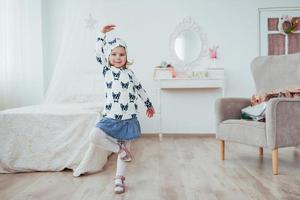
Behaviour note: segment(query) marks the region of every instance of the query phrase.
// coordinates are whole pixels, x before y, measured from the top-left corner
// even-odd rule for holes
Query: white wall
[[[186,16],[192,16],[195,21],[202,27],[208,38],[209,45],[216,44],[220,46],[219,50],[221,65],[226,69],[226,96],[235,96],[250,97],[254,92],[254,86],[250,71],[250,62],[254,57],[258,55],[258,8],[269,7],[282,7],[299,6],[300,2],[293,0],[270,0],[266,1],[256,0],[232,0],[228,1],[218,0],[166,0],[162,1],[156,0],[147,1],[135,0],[113,0],[109,1],[103,0],[87,0],[85,4],[89,4],[84,9],[88,9],[85,16],[82,16],[82,20],[87,19],[89,12],[103,24],[109,23],[113,23],[117,25],[116,34],[125,39],[129,47],[129,55],[134,58],[135,62],[133,69],[156,104],[155,85],[152,79],[153,67],[157,66],[162,60],[170,61],[169,50],[169,36],[179,21]],[[46,88],[50,78],[57,58],[61,37],[60,33],[63,23],[65,0],[43,0],[43,30],[44,52],[45,76],[45,82]],[[141,121],[143,132],[156,132],[156,120],[147,120],[142,116]],[[88,59],[83,53],[82,59]],[[190,118],[196,118],[197,114],[194,115]],[[88,49],[83,49],[83,51],[91,51]],[[210,123],[214,123],[212,119]],[[75,6],[77,1],[74,1]]]

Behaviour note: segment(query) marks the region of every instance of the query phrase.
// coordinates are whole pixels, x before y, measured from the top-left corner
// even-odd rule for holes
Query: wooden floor
[[[235,143],[226,143],[226,161],[220,161],[218,141],[211,137],[187,136],[165,136],[160,143],[157,136],[146,136],[132,144],[132,152],[135,160],[129,165],[126,180],[128,188],[127,193],[120,195],[113,194],[113,178],[115,171],[116,155],[111,156],[103,172],[77,178],[73,177],[71,171],[9,174],[0,174],[0,200],[10,199],[19,200],[36,199],[41,200],[46,199],[65,200],[69,199],[74,200],[81,199],[94,200],[98,199],[105,200],[115,199],[142,200],[168,200],[229,199],[239,199],[243,200],[250,199],[260,200],[265,199],[300,199],[300,148],[287,148],[279,150],[279,158],[280,164],[279,169],[280,175],[272,175],[270,150],[265,149],[263,158],[258,155],[258,148],[248,146]]]

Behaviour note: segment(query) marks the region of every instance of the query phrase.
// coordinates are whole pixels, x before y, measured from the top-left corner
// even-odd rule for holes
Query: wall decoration
[[[93,17],[91,13],[90,13],[88,18],[86,19],[85,20],[85,25],[86,25],[85,27],[90,30],[93,30],[97,27],[95,26],[99,26],[96,24],[98,24],[98,20],[97,20]]]
[[[297,29],[298,21],[296,17],[288,16],[289,15],[285,15],[281,16],[278,22],[278,29],[280,33],[285,34],[289,34],[293,33],[298,30]]]

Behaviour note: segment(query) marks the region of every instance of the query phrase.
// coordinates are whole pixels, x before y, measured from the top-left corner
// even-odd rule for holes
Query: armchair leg
[[[259,147],[259,155],[262,156],[263,156],[263,147]]]
[[[273,149],[272,152],[272,167],[273,175],[278,175],[278,149],[276,148],[277,149]]]
[[[221,160],[224,160],[225,158],[225,141],[224,140],[220,140],[220,150]]]

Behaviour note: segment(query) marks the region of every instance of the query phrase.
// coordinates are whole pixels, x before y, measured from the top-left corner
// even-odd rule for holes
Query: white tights
[[[91,132],[90,134],[90,138],[91,142],[97,145],[106,150],[114,152],[114,153],[118,153],[119,151],[119,149],[118,140],[109,136],[105,132],[98,128],[94,128]],[[127,163],[122,160],[120,155],[118,155],[117,161],[117,165],[116,176],[124,176],[125,174]],[[130,141],[126,141],[125,144],[125,145],[129,151],[130,148]]]

